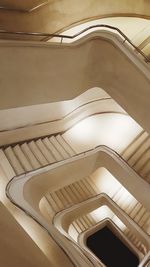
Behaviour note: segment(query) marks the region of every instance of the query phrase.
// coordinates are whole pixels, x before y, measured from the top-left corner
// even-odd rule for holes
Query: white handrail
[[[99,146],[94,149],[88,150],[87,152],[81,153],[68,159],[62,161],[36,170],[17,177],[12,178],[10,182],[7,185],[6,190],[6,194],[9,199],[17,206],[23,210],[24,212],[30,216],[43,227],[63,250],[74,264],[76,266],[93,266],[93,262],[89,259],[87,259],[83,252],[79,252],[77,248],[73,249],[76,247],[70,245],[65,237],[63,237],[55,227],[51,227],[38,212],[31,207],[24,197],[23,188],[25,183],[34,176],[45,173],[52,170],[62,166],[66,163],[74,162],[80,159],[85,158],[99,152],[103,154],[104,153],[115,161],[124,170],[128,173],[132,174],[135,180],[140,178],[131,167],[122,159],[120,155],[113,150],[105,146]],[[18,195],[12,193],[11,188],[14,188],[15,183],[20,185],[20,189],[17,194]],[[146,182],[140,179],[140,181],[145,188],[146,186]]]

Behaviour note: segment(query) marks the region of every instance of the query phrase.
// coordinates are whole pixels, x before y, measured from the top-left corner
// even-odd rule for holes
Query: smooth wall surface
[[[41,0],[29,0],[23,1],[13,0],[1,0],[0,2],[1,6],[6,6],[10,8],[17,8],[25,11],[43,2],[47,2],[46,5],[31,12],[19,12],[7,10],[0,10],[0,28],[5,29],[12,30],[25,31],[48,32],[52,33],[63,29],[69,27],[73,24],[76,24],[82,21],[87,21],[96,18],[100,18],[119,15],[122,16],[132,16],[148,18],[150,17],[150,4],[149,0],[141,0],[137,1],[131,0],[94,0],[58,0],[56,1],[52,0],[46,1],[48,0],[39,1]]]
[[[0,69],[0,91],[1,95],[0,102],[0,108],[3,109],[44,103],[55,102],[74,98],[88,89],[97,86],[102,88],[110,95],[136,120],[147,130],[150,132],[149,112],[150,84],[148,77],[149,74],[148,67],[143,63],[126,47],[116,38],[110,34],[105,32],[91,34],[74,44],[66,45],[45,45],[29,43],[1,42],[0,47],[1,64]],[[100,37],[99,34],[104,36]]]
[[[42,252],[35,244],[32,240],[27,234],[21,227],[8,211],[2,203],[0,203],[0,265],[3,267],[21,267],[19,266],[26,267],[50,267],[50,263],[43,253]]]

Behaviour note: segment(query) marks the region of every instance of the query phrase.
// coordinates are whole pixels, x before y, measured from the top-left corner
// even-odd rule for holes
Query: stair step
[[[27,144],[28,143],[25,143],[21,145],[21,148],[23,152],[26,157],[26,159],[27,157],[29,162],[30,160],[30,165],[31,163],[33,169],[41,168],[40,167],[41,165],[39,163],[36,158]]]
[[[72,199],[66,189],[66,187],[64,188],[62,188],[59,190],[62,194],[67,200],[70,205],[73,205],[74,203]]]
[[[150,171],[150,160],[146,161],[148,162],[145,162],[144,166],[142,168],[139,172],[139,174],[145,178]]]
[[[7,182],[13,177],[16,175],[16,174],[13,168],[5,154],[3,150],[1,148],[0,150],[0,159],[1,165],[7,177]]]
[[[91,193],[90,192],[87,188],[88,187],[85,187],[83,182],[81,181],[83,180],[79,180],[78,183],[82,190],[85,194],[86,198],[87,198],[91,197]]]
[[[71,148],[71,146],[67,143],[63,137],[64,136],[58,135],[56,137],[57,140],[62,146],[68,154],[68,155],[72,157],[72,156],[76,155],[75,151]]]
[[[63,205],[63,208],[66,208],[70,206],[70,201],[68,201],[67,194],[64,196],[64,194],[60,191],[62,190],[58,190],[55,192],[58,197]]]
[[[120,187],[122,188],[118,191],[116,193],[113,197],[113,201],[117,203],[119,200],[121,196],[122,198],[122,194],[124,194],[124,188]]]
[[[88,216],[84,215],[83,217],[86,223],[88,228],[92,227],[93,225],[89,219]]]
[[[67,188],[65,188],[67,192],[67,193],[73,202],[74,204],[78,203],[78,197],[77,199],[76,195],[74,195],[72,190],[69,184],[68,186],[65,187]]]
[[[131,243],[133,243],[138,250],[140,250],[141,253],[145,254],[144,250],[143,252],[143,247],[141,245],[143,244],[131,233],[128,229],[128,233],[125,233],[127,238],[129,239]]]
[[[86,199],[87,197],[85,192],[78,182],[74,183],[74,186],[79,193],[82,199],[82,201]]]
[[[30,163],[24,154],[19,145],[15,145],[17,146],[13,147],[13,150],[16,156],[20,162],[23,167],[25,171],[29,171],[33,170],[33,169]]]
[[[42,153],[46,159],[50,164],[56,162],[55,158],[54,158],[43,142],[42,143],[41,139],[39,139],[36,141],[36,145],[37,145],[39,149]]]
[[[80,233],[84,231],[85,231],[86,227],[83,225],[82,220],[81,222],[79,218],[75,220],[78,225],[80,228]]]
[[[76,242],[78,238],[78,234],[79,234],[77,230],[76,229],[72,223],[69,227],[69,228],[68,232],[71,237],[72,237]]]
[[[42,212],[44,207],[44,210],[47,214],[50,219],[52,219],[55,214],[54,210],[50,204],[49,203],[46,197],[43,197],[41,201],[42,201],[43,205],[42,208]]]
[[[45,145],[48,149],[53,155],[56,160],[56,161],[60,161],[64,159],[63,158],[62,155],[58,152],[54,145],[52,144],[48,138],[45,138],[42,140]]]
[[[93,221],[91,221],[92,215],[90,219],[89,215],[90,217],[90,213],[85,215],[84,215],[76,219],[72,224],[76,229],[76,230],[78,233],[76,237],[77,240],[78,235],[91,227],[96,225],[99,221],[99,220],[97,221],[93,219]],[[123,229],[123,231],[126,236],[134,245],[139,251],[145,255],[147,252],[145,247],[144,246],[130,230],[126,228],[124,231]]]
[[[128,205],[129,206],[125,208],[126,213],[127,213],[129,216],[130,212],[132,212],[132,211],[135,207],[137,204],[138,203],[136,199],[131,200],[133,201]]]
[[[137,214],[141,208],[143,206],[139,203],[137,203],[137,204],[134,208],[130,213],[129,216],[134,219]]]
[[[79,154],[81,152],[79,147],[77,143],[72,140],[73,139],[69,137],[71,136],[67,134],[67,132],[63,134],[63,137],[65,140],[71,147],[76,154]]]
[[[145,212],[145,213],[142,217],[139,222],[139,224],[143,229],[143,226],[145,223],[150,217],[150,212]]]
[[[93,217],[93,215],[92,217],[90,213],[85,215],[87,216],[85,217],[87,217],[91,224],[91,226],[95,225],[96,223],[96,222]]]
[[[144,131],[145,132],[140,133],[140,135],[126,148],[122,155],[122,156],[127,162],[130,159],[139,148],[148,136],[148,133]]]
[[[44,166],[48,164],[48,162],[38,147],[35,143],[36,142],[32,141],[28,143],[28,145],[30,148],[32,152],[36,158],[39,162],[41,166]]]
[[[138,212],[134,218],[134,221],[138,223],[139,224],[140,219],[143,217],[146,210],[144,207],[141,207],[140,211]]]
[[[140,159],[145,152],[147,151],[147,147],[149,147],[150,145],[150,138],[149,138],[144,141],[144,142],[136,152],[134,152],[134,154],[128,161],[129,165],[132,166],[136,164]]]
[[[70,188],[71,189],[73,194],[74,194],[75,197],[76,195],[77,202],[79,202],[83,201],[83,199],[79,192],[77,191],[73,183],[72,185],[71,183]]]
[[[11,147],[10,146],[4,150],[4,152],[9,161],[13,168],[16,174],[19,175],[25,172],[25,171],[21,165],[19,161]]]
[[[45,196],[49,204],[54,211],[54,213],[57,213],[59,210],[59,208],[55,201],[50,193],[47,193],[46,196]]]
[[[150,217],[144,224],[142,228],[142,229],[150,235]]]
[[[69,155],[67,153],[57,140],[54,136],[51,136],[49,139],[50,141],[55,147],[59,153],[60,153],[64,160],[65,159],[69,158]]]
[[[118,200],[117,203],[118,206],[123,209],[124,206],[126,202],[126,200],[129,194],[127,191],[124,191],[123,193]]]
[[[150,148],[148,147],[146,151],[142,154],[140,158],[133,166],[133,167],[137,172],[141,172],[140,171],[148,160],[150,159]]]
[[[81,232],[81,228],[80,227],[76,221],[74,221],[73,220],[72,225],[75,229],[78,234]]]
[[[57,204],[58,210],[56,211],[59,211],[63,209],[64,209],[65,206],[64,205],[60,199],[59,198],[57,194],[55,193],[57,192],[51,192],[50,194],[52,198],[55,202],[56,206]]]
[[[100,189],[97,187],[92,179],[93,178],[89,176],[89,177],[86,178],[87,185],[88,183],[90,187],[91,186],[93,189],[95,193],[95,194],[99,194],[100,193]]]
[[[93,188],[92,186],[91,188],[91,184],[90,186],[88,182],[87,184],[87,178],[83,178],[81,181],[83,184],[84,188],[85,188],[90,192],[91,196],[95,196],[96,194],[95,190]]]
[[[89,224],[87,222],[85,218],[85,216],[80,217],[79,219],[83,226],[84,226],[85,230],[89,228]]]

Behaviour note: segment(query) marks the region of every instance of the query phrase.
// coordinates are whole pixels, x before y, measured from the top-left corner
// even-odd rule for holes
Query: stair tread
[[[139,173],[142,177],[143,175],[144,180],[145,178],[150,171],[150,160],[149,160],[146,162],[145,163],[142,167],[140,171],[139,169]]]
[[[59,134],[59,135],[56,136],[56,138],[58,141],[63,147],[70,157],[71,156],[77,155],[76,154],[71,147],[66,141],[63,137],[63,136]]]
[[[45,145],[53,155],[56,160],[57,161],[61,161],[63,158],[55,147],[51,142],[49,139],[50,138],[45,138],[44,137],[43,142]]]
[[[28,143],[28,145],[30,148],[32,152],[37,159],[41,166],[44,166],[48,164],[48,162],[38,147],[35,143],[36,142],[32,141]]]
[[[62,203],[63,204],[63,208],[68,208],[66,207],[70,206],[70,202],[69,202],[67,197],[65,196],[67,195],[64,196],[61,191],[62,190],[58,190],[54,193],[57,193],[55,194],[59,196],[58,197]]]
[[[39,139],[36,141],[36,144],[41,152],[42,152],[44,156],[49,163],[54,163],[56,160],[55,159],[49,151],[45,145],[42,141],[43,140]]]
[[[3,168],[4,171],[5,169],[5,173],[8,179],[8,181],[13,177],[16,175],[16,174],[10,162],[2,149],[0,149],[0,159],[1,165]]]
[[[49,139],[51,142],[55,147],[59,153],[60,153],[63,158],[63,159],[67,159],[69,156],[62,146],[60,144],[55,137],[56,136],[51,136]]]
[[[13,147],[13,150],[16,156],[20,162],[23,167],[25,171],[29,171],[33,170],[33,169],[30,163],[21,149],[19,145],[15,145],[17,146]]]
[[[19,175],[25,172],[25,171],[21,165],[14,152],[11,147],[10,145],[9,147],[4,150],[5,154],[13,168],[16,174]]]
[[[21,148],[24,153],[29,160],[33,169],[36,169],[40,167],[40,165],[33,153],[27,144],[28,143],[25,143],[21,145]]]
[[[57,205],[59,211],[60,210],[61,210],[65,208],[64,204],[62,202],[56,193],[57,192],[51,192],[50,194],[53,199],[54,200],[56,205]]]
[[[50,193],[47,193],[46,196],[46,198],[48,202],[54,211],[55,213],[59,211],[59,207],[58,206],[55,202],[55,201]]]
[[[148,136],[148,133],[144,131],[145,132],[139,133],[141,134],[137,136],[136,140],[133,141],[125,150],[122,155],[123,158],[128,161],[130,157],[132,157],[136,150],[138,150],[138,149],[142,144]]]
[[[146,139],[145,141],[140,147],[133,155],[128,161],[129,165],[133,166],[134,165],[138,162],[145,152],[150,145],[150,138]]]
[[[68,203],[73,204],[74,203],[67,191],[66,188],[65,186],[65,188],[61,188],[60,191],[66,199],[67,199]]]

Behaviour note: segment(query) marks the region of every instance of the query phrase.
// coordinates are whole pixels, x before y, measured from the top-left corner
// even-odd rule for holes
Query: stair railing
[[[77,242],[76,242],[67,234],[66,230],[64,230],[62,226],[58,227],[57,223],[57,219],[60,224],[59,217],[66,211],[68,211],[67,207],[62,210],[57,212],[54,216],[52,220],[52,225],[67,239],[73,245],[74,245],[82,251],[83,255],[86,255],[89,259],[90,257],[98,264],[100,264],[100,266],[103,266],[103,263],[89,250],[87,250]],[[121,211],[121,213],[126,213],[120,209],[114,201],[105,193],[99,193],[93,197],[93,196],[87,200],[84,201],[74,205],[68,209],[70,209],[70,211],[74,209],[75,206],[76,208],[81,206],[85,203],[86,204],[92,201],[93,200],[97,199],[102,196],[106,198],[111,204],[111,208],[110,206],[107,206],[111,209],[112,206],[118,207],[116,208]],[[146,265],[149,263],[150,263],[150,252],[148,252],[144,257],[143,259],[137,267],[150,267],[150,265]],[[149,238],[146,232],[145,233],[140,227],[139,225],[135,227],[137,227],[138,231],[145,239],[147,246],[149,246]],[[128,217],[128,215],[124,215],[129,218],[128,219],[130,222],[130,224],[134,225],[137,223],[135,222],[134,222],[132,218]],[[115,227],[118,228],[118,231],[122,233],[123,234],[122,230],[120,230],[116,224]],[[108,217],[104,218],[111,221],[112,220]],[[113,209],[113,213],[120,219],[117,214],[116,215]],[[106,206],[106,203],[103,203],[103,205],[105,204]]]
[[[145,256],[143,260],[138,267],[150,267],[150,252],[149,252],[146,257]]]
[[[100,29],[101,28],[105,28],[111,30],[117,31],[123,38],[124,39],[123,43],[128,42],[144,59],[146,63],[150,62],[150,58],[148,57],[135,45],[133,43],[119,28],[112,26],[104,24],[96,24],[98,25],[93,25],[88,27],[73,35],[72,36],[63,34],[57,34],[34,32],[30,32],[14,31],[0,30],[0,34],[5,35],[22,36],[40,37],[43,37],[40,41],[46,42],[50,40],[52,38],[57,37],[55,38],[60,38],[60,43],[63,43],[63,40],[66,39],[70,39],[72,40],[86,32],[92,29],[96,29],[96,28]]]
[[[55,168],[62,165],[84,157],[90,155],[90,153],[96,152],[100,151],[105,152],[109,155],[110,155],[116,158],[116,162],[118,159],[120,163],[124,168],[124,164],[127,169],[128,169],[135,174],[136,173],[129,165],[117,152],[110,148],[104,145],[100,145],[96,147],[88,150],[86,152],[82,152],[67,159],[58,162],[53,164],[49,164],[43,167],[38,168],[35,170],[26,172],[26,173],[16,176],[13,177],[8,183],[5,190],[6,191],[6,195],[13,204],[24,212],[40,225],[40,226],[46,230],[51,237],[58,245],[64,252],[68,257],[70,259],[74,266],[79,267],[79,260],[76,264],[74,260],[77,260],[77,258],[73,259],[68,255],[64,249],[65,248],[61,246],[56,238],[54,238],[53,234],[49,232],[41,222],[32,214],[18,203],[12,198],[9,192],[10,187],[13,182],[13,180],[17,179],[27,178],[28,176],[31,177],[34,175],[41,174],[41,173],[49,171],[51,165],[55,166]],[[87,259],[89,263],[88,266],[92,267],[90,266],[92,265],[97,267],[101,267],[105,266],[100,263],[101,262],[95,262],[94,264],[95,259],[92,260],[86,256],[84,252],[80,250],[79,254],[86,263],[85,259]],[[80,249],[76,247],[76,252]],[[138,267],[148,267],[142,265]],[[68,243],[72,241],[68,239]],[[82,266],[80,263],[80,267]],[[138,173],[137,176],[139,176]],[[71,247],[70,245],[69,248]]]

